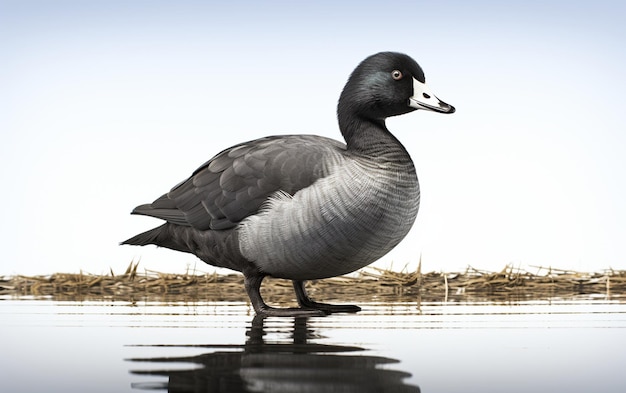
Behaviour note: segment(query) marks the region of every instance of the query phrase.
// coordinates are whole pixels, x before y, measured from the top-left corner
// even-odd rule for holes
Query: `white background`
[[[508,264],[521,267],[540,265],[588,271],[626,267],[626,175],[626,123],[624,119],[626,10],[623,2],[532,1],[513,3],[491,1],[297,2],[229,2],[222,5],[198,1],[0,1],[0,207],[0,275],[87,271],[93,273],[122,272],[131,260],[141,259],[141,267],[163,271],[213,270],[192,256],[152,247],[117,246],[119,241],[160,224],[158,220],[128,215],[133,206],[154,200],[219,151],[234,144],[271,134],[310,133],[339,138],[335,114],[337,98],[350,72],[364,57],[383,50],[403,51],[415,58],[425,71],[428,83],[438,97],[458,108],[454,115],[419,112],[388,120],[388,126],[409,150],[416,164],[422,188],[422,203],[416,226],[400,246],[377,263],[377,267],[414,268],[421,255],[424,271],[455,271],[470,266],[498,271]]]

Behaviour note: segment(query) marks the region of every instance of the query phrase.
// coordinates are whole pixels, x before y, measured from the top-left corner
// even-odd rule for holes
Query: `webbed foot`
[[[298,302],[301,307],[306,309],[321,310],[330,313],[355,313],[361,311],[360,307],[355,305],[331,304],[315,302],[308,295],[304,286],[304,282],[294,280],[293,284]]]
[[[260,309],[256,310],[257,315],[267,316],[286,317],[312,317],[327,316],[329,313],[324,310],[320,309],[294,308],[279,308],[271,307],[266,305],[260,307]]]
[[[330,313],[322,309],[304,308],[277,308],[269,306],[264,302],[260,293],[261,284],[265,276],[259,273],[255,274],[244,275],[244,282],[246,290],[257,315],[262,316],[293,317],[310,317],[325,316]]]

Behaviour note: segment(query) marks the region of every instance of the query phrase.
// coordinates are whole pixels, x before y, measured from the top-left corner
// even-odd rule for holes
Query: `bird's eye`
[[[397,70],[395,70],[391,72],[391,75],[394,80],[398,80],[402,79],[403,75],[401,71]]]

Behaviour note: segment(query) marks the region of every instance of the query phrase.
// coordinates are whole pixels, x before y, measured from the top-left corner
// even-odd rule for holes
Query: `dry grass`
[[[585,273],[541,267],[537,267],[534,273],[508,266],[500,272],[486,272],[469,267],[463,273],[448,273],[434,272],[422,274],[419,266],[416,272],[397,272],[374,268],[364,269],[355,276],[346,276],[308,282],[307,288],[312,297],[327,301],[365,302],[378,301],[498,301],[566,298],[578,295],[598,294],[610,298],[620,298],[626,294],[626,271],[607,270],[595,273]],[[16,276],[0,278],[0,296],[18,298],[29,297],[61,300],[109,300],[132,301],[142,300],[165,301],[248,301],[241,274],[220,275],[216,274],[172,274],[150,271],[138,272],[138,263],[131,263],[124,274],[95,275],[82,273],[76,274],[55,273],[49,276]],[[290,281],[269,278],[264,281],[263,294],[269,301],[282,303],[294,303],[294,295]]]

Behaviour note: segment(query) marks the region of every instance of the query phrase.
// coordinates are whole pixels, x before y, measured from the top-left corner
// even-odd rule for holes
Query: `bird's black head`
[[[453,113],[455,109],[437,98],[426,86],[424,73],[419,65],[410,57],[404,54],[392,52],[382,52],[371,56],[362,61],[353,72],[344,88],[339,101],[338,112],[340,119],[343,115],[356,116],[373,120],[383,120],[388,117],[402,114],[421,109],[444,113]]]

